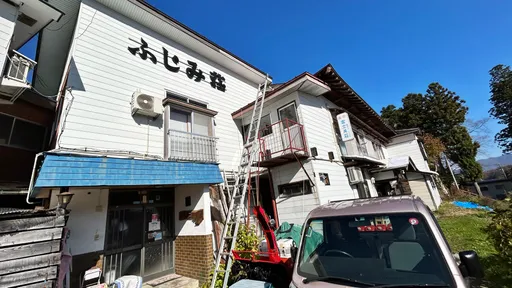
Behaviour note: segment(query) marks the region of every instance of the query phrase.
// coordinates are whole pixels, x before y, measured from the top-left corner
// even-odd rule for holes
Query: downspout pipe
[[[170,155],[169,154],[169,149],[170,145],[169,140],[169,132],[170,126],[169,128],[170,122],[170,106],[165,104],[164,109],[163,119],[164,135],[164,149],[163,153],[164,157],[164,160],[168,160]]]
[[[32,173],[31,175],[29,187],[27,192],[26,201],[27,204],[32,205],[36,203],[34,203],[29,201],[31,193],[32,194],[35,183],[35,174],[38,161],[39,158],[44,155],[44,152],[40,152],[35,155],[34,163]]]

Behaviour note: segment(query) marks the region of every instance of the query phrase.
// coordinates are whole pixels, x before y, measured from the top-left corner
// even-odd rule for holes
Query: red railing
[[[284,119],[284,120],[274,123],[265,127],[261,128],[258,134],[258,137],[260,145],[260,161],[270,160],[270,159],[297,152],[302,152],[305,156],[308,153],[307,148],[303,125],[288,119]]]

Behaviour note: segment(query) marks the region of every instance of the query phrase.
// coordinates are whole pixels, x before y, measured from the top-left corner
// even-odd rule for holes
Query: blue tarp
[[[217,164],[208,164],[189,162],[179,162],[155,160],[143,160],[126,158],[92,157],[78,155],[46,154],[36,179],[35,188],[50,187],[79,187],[102,186],[135,186],[194,184],[215,184],[223,181]]]
[[[476,203],[471,202],[459,201],[453,201],[452,203],[456,206],[463,208],[470,209],[481,209],[489,211],[493,211],[493,209],[487,206],[483,206]]]

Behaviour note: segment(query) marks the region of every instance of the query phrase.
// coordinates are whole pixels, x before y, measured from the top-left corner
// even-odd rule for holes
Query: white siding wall
[[[73,255],[78,255],[92,252],[101,251],[104,249],[109,190],[108,189],[86,188],[70,188],[70,192],[75,193],[67,208],[71,210],[69,219],[66,225],[70,230],[70,238],[67,242]],[[58,204],[57,199],[58,189],[54,189],[51,195],[50,207],[56,207]]]
[[[311,210],[318,206],[318,201],[315,187],[313,187],[313,194],[303,195],[305,196],[280,197],[278,187],[281,185],[305,180],[307,181],[308,177],[297,162],[291,162],[291,163],[273,168],[269,171],[271,171],[274,188],[279,219],[280,223],[286,222],[299,224],[304,222],[304,219]],[[304,167],[310,176],[313,177],[313,168],[311,162],[305,162]]]
[[[175,188],[175,232],[176,236],[203,235],[207,235],[212,234],[212,227],[210,207],[209,189],[208,185],[182,185]],[[204,220],[199,225],[195,225],[191,220],[179,220],[179,211],[196,210],[201,210],[202,208]],[[187,196],[191,196],[191,206],[185,206],[185,199]]]
[[[357,194],[354,195],[353,191],[349,184],[345,168],[340,161],[341,155],[335,136],[331,114],[328,107],[337,107],[322,96],[318,97],[313,96],[303,93],[299,93],[300,104],[299,107],[299,112],[302,117],[305,131],[306,138],[308,143],[308,148],[316,147],[318,151],[318,160],[311,160],[316,179],[320,204],[325,204],[331,201],[357,198]],[[319,179],[319,173],[328,173],[330,182],[330,185],[323,184]],[[328,159],[328,152],[334,152],[336,162],[324,161]]]
[[[439,193],[439,190],[438,190],[436,185],[432,183],[435,181],[432,176],[427,175],[425,176],[427,185],[432,196],[432,198],[436,208],[441,204],[442,200]]]
[[[410,156],[417,168],[421,171],[431,171],[426,164],[425,160],[421,151],[420,146],[417,139],[414,135],[408,137],[404,136],[398,137],[386,146],[388,157],[390,158],[398,156]]]
[[[424,203],[429,206],[432,210],[436,210],[438,208],[437,207],[434,203],[433,199],[428,188],[426,181],[423,175],[419,173],[407,173],[407,176],[412,193],[417,196],[421,198]]]
[[[4,1],[0,1],[0,75],[3,75],[3,69],[6,62],[6,58],[14,31],[17,9],[15,6],[8,4]]]
[[[82,2],[72,50],[71,68],[67,86],[72,86],[74,99],[65,121],[64,131],[60,140],[60,146],[67,148],[81,148],[130,151],[162,156],[164,136],[162,117],[153,122],[146,117],[131,116],[130,104],[132,93],[139,89],[144,93],[163,98],[166,90],[209,103],[209,108],[219,112],[215,119],[215,134],[218,138],[218,153],[222,168],[231,168],[238,165],[242,139],[236,124],[231,117],[231,113],[254,99],[257,91],[257,83],[249,83],[228,70],[126,18],[93,1]],[[171,54],[179,57],[181,61],[195,61],[204,72],[217,71],[226,78],[226,93],[212,88],[205,82],[198,83],[187,78],[183,65],[179,73],[172,73],[163,67],[161,50],[164,46]],[[142,36],[160,62],[156,65],[149,60],[145,61],[127,51],[129,47],[140,47],[132,39],[139,41]],[[67,94],[64,108],[70,103],[71,95]]]
[[[278,109],[294,101],[297,108],[297,110],[299,105],[298,100],[298,92],[294,92],[282,97],[280,97],[276,100],[272,99],[264,104],[262,111],[262,116],[266,116],[266,115],[270,114],[271,122],[275,123],[279,121]],[[252,109],[250,113],[249,113],[243,118],[242,123],[244,125],[250,124],[252,113]],[[299,123],[303,120],[299,118]],[[250,99],[253,100],[255,99]]]

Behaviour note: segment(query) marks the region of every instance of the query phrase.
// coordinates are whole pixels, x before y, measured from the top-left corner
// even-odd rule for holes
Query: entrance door
[[[145,277],[167,271],[173,267],[172,234],[173,211],[172,207],[166,206],[147,206],[145,209],[145,235],[143,252],[144,256],[143,271]]]
[[[132,275],[143,276],[145,280],[173,272],[174,266],[173,251],[174,225],[174,208],[173,204],[174,192],[172,187],[167,189],[146,191],[142,193],[138,191],[110,191],[106,230],[106,239],[104,255],[103,271],[106,283],[111,283],[116,279],[125,275]]]

